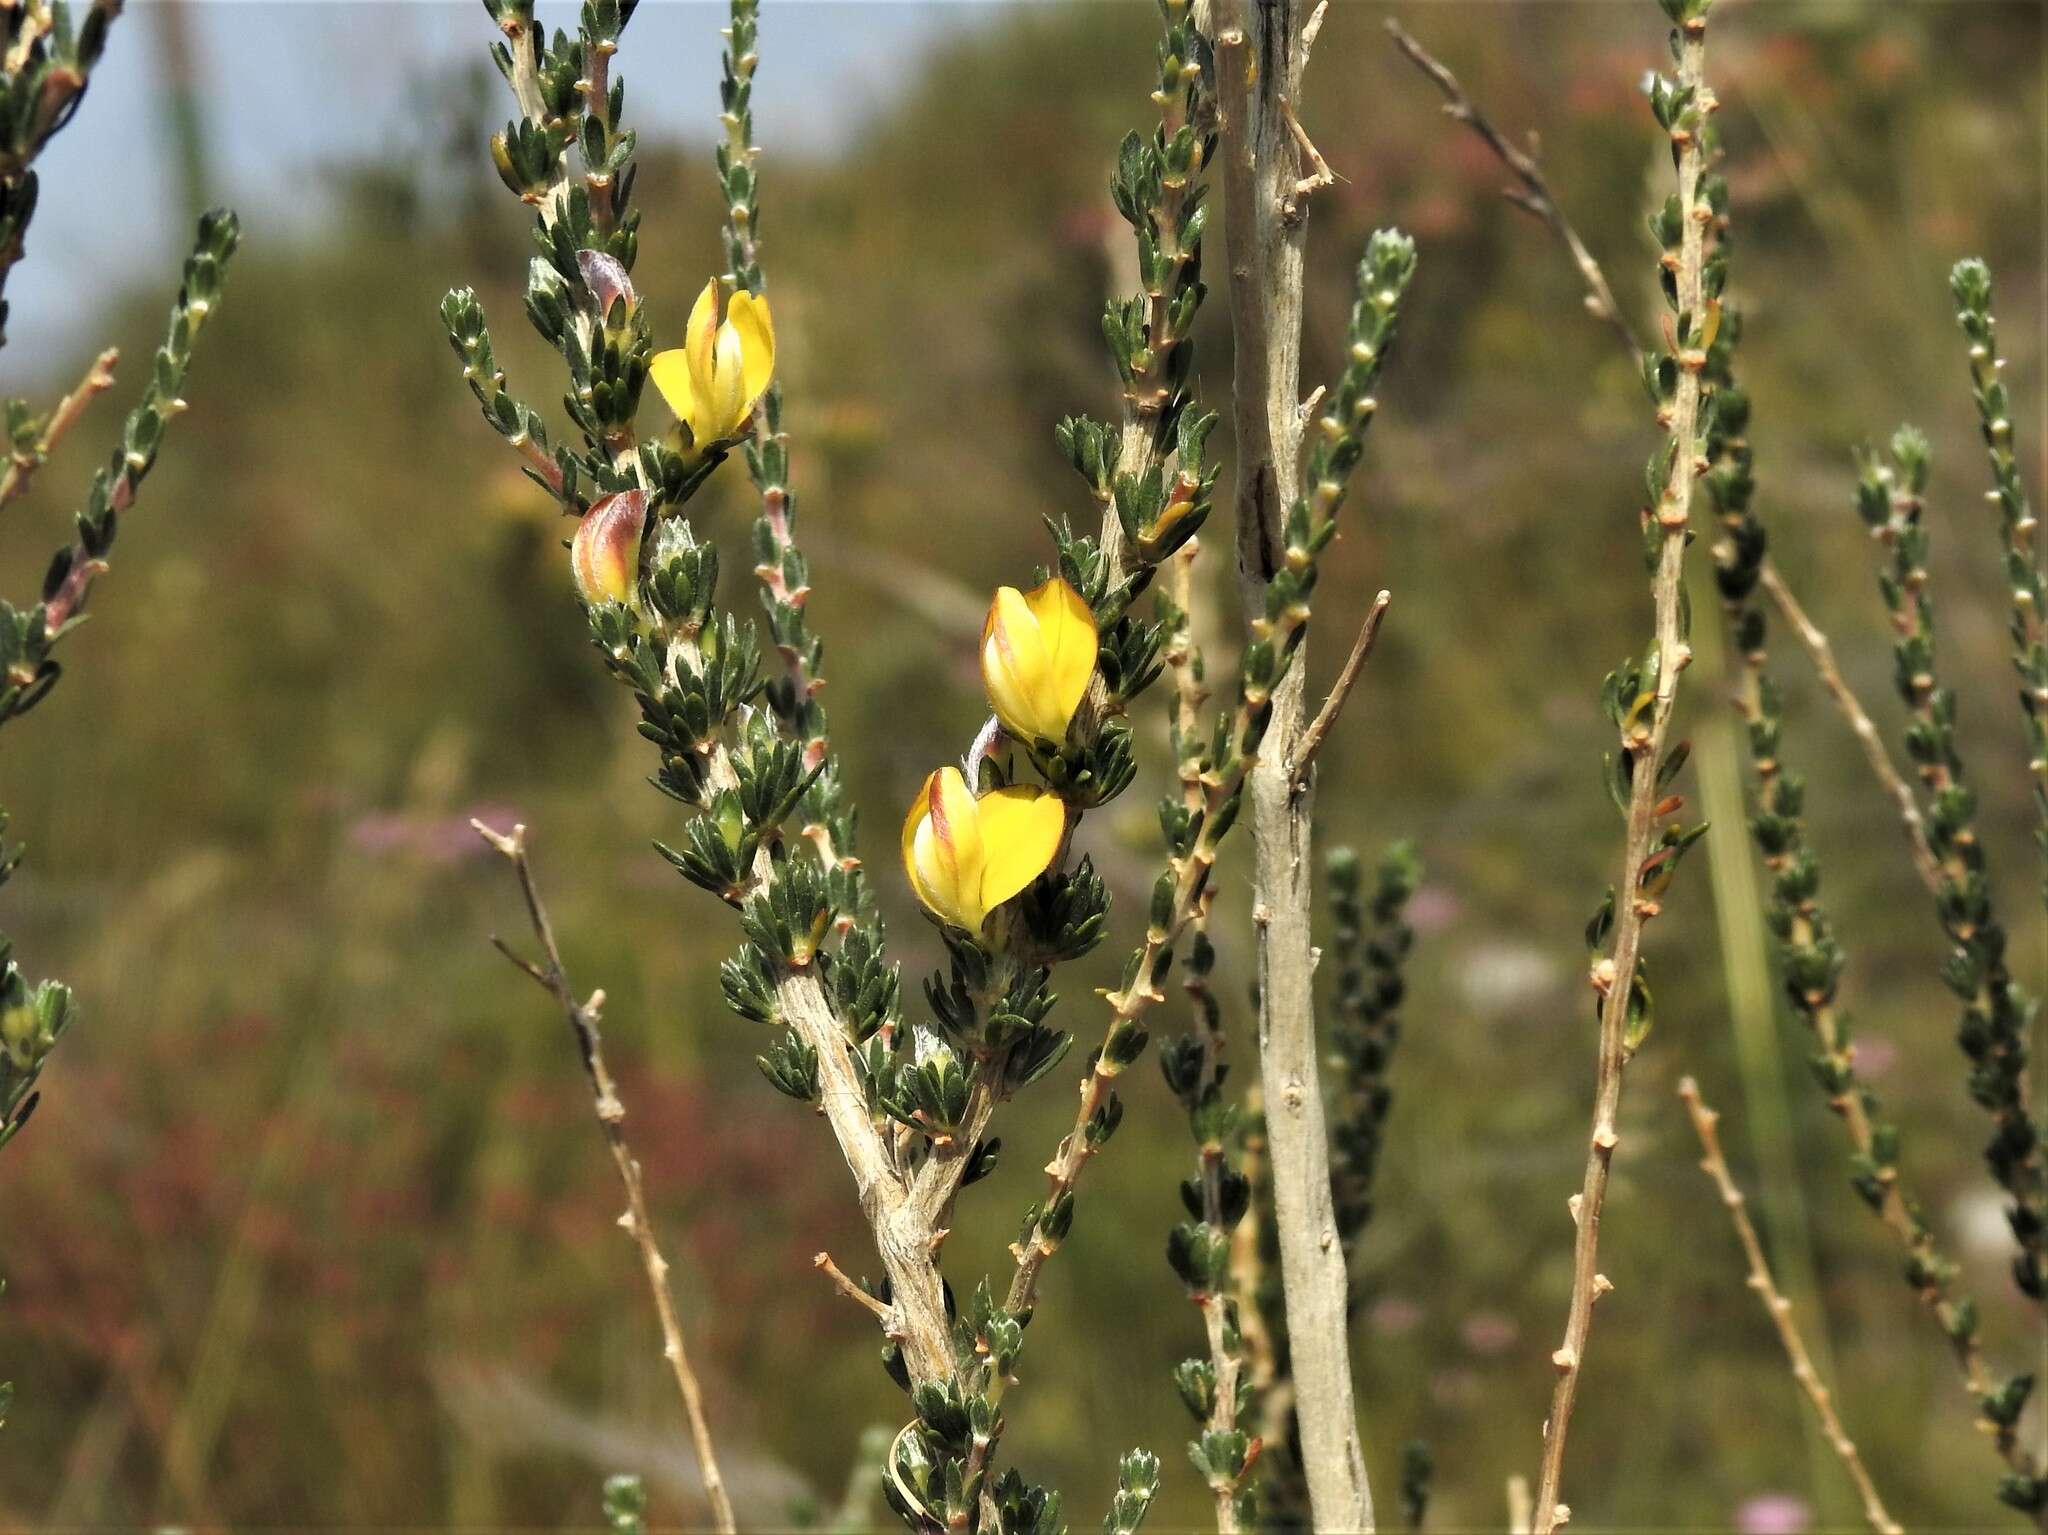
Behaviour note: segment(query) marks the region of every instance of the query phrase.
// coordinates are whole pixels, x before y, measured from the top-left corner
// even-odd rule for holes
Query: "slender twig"
[[[1228,1209],[1225,1179],[1236,1176],[1229,1163],[1229,1115],[1221,1106],[1227,1072],[1228,1033],[1210,982],[1215,953],[1207,935],[1214,888],[1203,890],[1190,921],[1189,953],[1181,981],[1193,1015],[1191,1032],[1166,1057],[1166,1077],[1187,1110],[1197,1149],[1198,1222],[1176,1227],[1172,1243],[1214,1241],[1256,1224]],[[1198,1415],[1203,1437],[1192,1447],[1207,1469],[1218,1535],[1237,1535],[1243,1526],[1243,1495],[1256,1447],[1239,1459],[1226,1452],[1213,1461],[1205,1447],[1234,1445],[1247,1363],[1241,1308],[1227,1275],[1220,1286],[1184,1273],[1190,1299],[1201,1312],[1208,1354],[1208,1413]],[[1204,654],[1195,632],[1196,586],[1193,577],[1200,540],[1191,539],[1165,563],[1166,605],[1170,626],[1163,659],[1174,686],[1169,729],[1185,811],[1192,816],[1206,814],[1204,727],[1208,697]]]
[[[1967,1083],[1971,1097],[1990,1114],[1995,1131],[1984,1152],[1990,1172],[2015,1201],[2007,1217],[2021,1252],[2012,1272],[2021,1290],[2038,1302],[2048,1303],[2048,1160],[2043,1160],[2042,1131],[2032,1116],[2029,1051],[2033,1004],[2011,974],[2007,931],[1999,918],[1987,870],[1986,849],[1957,741],[1955,694],[1940,683],[1927,563],[1929,536],[1923,512],[1930,457],[1924,436],[1904,427],[1892,438],[1890,463],[1865,455],[1857,488],[1858,511],[1887,558],[1878,583],[1895,632],[1895,682],[1914,720],[1905,741],[1928,793],[1929,842],[1943,876],[1935,906],[1942,929],[1955,945],[1943,976],[1965,1005],[1956,1036],[1970,1066]]]
[[[1435,58],[1392,17],[1384,25],[1395,46],[1435,84],[1445,98],[1444,115],[1468,127],[1484,141],[1521,184],[1508,192],[1509,200],[1545,221],[1566,245],[1587,286],[1586,306],[1589,312],[1610,326],[1631,354],[1638,357],[1642,350],[1597,261],[1561,210],[1536,158],[1503,135],[1474,104],[1450,69]]]
[[[730,1535],[738,1528],[714,1450],[699,1383],[690,1364],[668,1277],[669,1267],[657,1244],[646,1201],[640,1164],[632,1153],[624,1131],[625,1110],[603,1056],[599,1024],[604,995],[600,989],[579,1003],[564,969],[555,936],[532,873],[524,824],[515,824],[508,835],[474,819],[472,828],[511,864],[519,884],[534,935],[543,957],[539,963],[523,958],[494,934],[491,943],[553,996],[562,1009],[574,1037],[594,1095],[595,1112],[627,1196],[627,1209],[618,1223],[636,1243],[664,1339],[664,1356],[670,1365],[688,1420],[696,1459],[718,1529]]]
[[[1732,1178],[1718,1143],[1718,1113],[1704,1103],[1693,1077],[1682,1078],[1677,1090],[1686,1107],[1702,1149],[1701,1169],[1713,1180],[1725,1205],[1749,1265],[1748,1286],[1756,1292],[1779,1337],[1795,1379],[1813,1407],[1831,1445],[1855,1487],[1870,1525],[1885,1535],[1900,1535],[1902,1528],[1887,1511],[1854,1444],[1843,1427],[1830,1390],[1815,1369],[1792,1314],[1792,1307],[1775,1285],[1761,1242],[1746,1211],[1746,1197]]]
[[[1716,103],[1704,77],[1704,19],[1694,14],[1680,29],[1678,91],[1690,94],[1682,126],[1671,129],[1677,164],[1678,242],[1673,267],[1675,382],[1669,402],[1660,413],[1670,433],[1669,467],[1653,515],[1658,537],[1653,583],[1656,623],[1654,692],[1647,704],[1630,706],[1621,722],[1624,749],[1632,760],[1612,952],[1595,967],[1594,983],[1601,996],[1596,1100],[1581,1192],[1570,1203],[1576,1227],[1571,1296],[1563,1341],[1552,1357],[1558,1376],[1544,1433],[1535,1515],[1534,1535],[1547,1535],[1570,1516],[1559,1496],[1565,1447],[1595,1304],[1614,1287],[1598,1267],[1599,1230],[1618,1133],[1617,1116],[1639,998],[1637,976],[1644,925],[1659,910],[1654,893],[1645,890],[1664,803],[1665,750],[1680,675],[1692,656],[1684,634],[1683,570],[1693,496],[1699,469],[1704,329],[1709,324],[1704,265],[1711,214],[1698,195],[1705,162],[1701,132]]]
[[[814,1255],[813,1263],[833,1284],[840,1292],[871,1312],[886,1328],[892,1324],[893,1315],[889,1307],[845,1274],[827,1252],[821,1251]]]
[[[26,492],[35,473],[47,460],[63,437],[76,423],[94,398],[115,383],[114,368],[119,358],[118,348],[108,348],[96,358],[78,385],[60,401],[31,445],[14,453],[0,482],[0,508]]]
[[[1282,1400],[1287,1386],[1280,1378],[1275,1340],[1262,1301],[1267,1281],[1260,1237],[1265,1201],[1265,1145],[1263,1131],[1263,1095],[1256,1080],[1246,1087],[1244,1110],[1248,1129],[1241,1142],[1240,1171],[1252,1191],[1252,1210],[1231,1234],[1230,1271],[1232,1290],[1238,1305],[1247,1375],[1254,1400],[1261,1405],[1261,1434],[1270,1443],[1281,1439],[1291,1410]]]
[[[1394,44],[1446,95],[1445,115],[1470,128],[1495,154],[1521,184],[1506,191],[1508,200],[1545,222],[1566,247],[1586,286],[1585,305],[1589,313],[1606,324],[1627,353],[1632,367],[1639,369],[1645,354],[1600,265],[1559,206],[1535,155],[1518,147],[1481,112],[1451,72],[1393,19],[1385,23]],[[1938,879],[1927,847],[1923,822],[1912,793],[1892,761],[1867,711],[1837,669],[1828,639],[1801,606],[1768,556],[1762,564],[1760,580],[1799,640],[1823,686],[1850,727],[1882,789],[1898,808],[1917,874],[1933,890]]]
[[[1373,648],[1383,619],[1391,600],[1390,592],[1382,590],[1375,599],[1364,619],[1349,656],[1323,705],[1304,731],[1292,764],[1292,776],[1297,784],[1305,783],[1316,755],[1346,702]]]
[[[1878,783],[1897,808],[1900,821],[1906,833],[1915,870],[1931,894],[1939,895],[1943,877],[1927,842],[1924,820],[1913,790],[1891,761],[1879,730],[1838,671],[1828,638],[1812,621],[1773,565],[1766,559],[1759,572],[1759,584],[1767,591],[1811,658],[1818,679],[1849,724]]]

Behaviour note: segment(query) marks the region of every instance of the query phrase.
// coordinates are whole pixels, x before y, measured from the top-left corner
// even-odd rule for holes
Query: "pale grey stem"
[[[1374,1517],[1354,1399],[1348,1341],[1348,1279],[1335,1221],[1314,1022],[1311,859],[1312,786],[1297,787],[1293,771],[1305,729],[1305,643],[1274,693],[1271,723],[1248,786],[1255,858],[1254,919],[1258,958],[1260,1063],[1303,1467],[1317,1531],[1371,1531]],[[1242,0],[1218,0],[1214,7],[1230,297],[1235,347],[1234,418],[1237,446],[1237,551],[1240,585],[1248,618],[1263,613],[1286,508],[1300,495],[1300,344],[1307,203],[1299,140],[1293,125],[1305,55],[1303,10],[1290,0],[1254,0],[1248,28]]]

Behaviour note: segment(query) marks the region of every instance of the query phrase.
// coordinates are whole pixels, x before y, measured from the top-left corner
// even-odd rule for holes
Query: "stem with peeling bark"
[[[1298,652],[1275,692],[1268,741],[1248,780],[1255,853],[1254,918],[1258,960],[1260,1062],[1303,1465],[1317,1529],[1371,1530],[1374,1516],[1354,1398],[1348,1340],[1348,1277],[1337,1235],[1315,1032],[1311,923],[1313,783],[1297,785],[1293,771],[1306,726],[1304,653]],[[1305,16],[1292,0],[1254,0],[1248,24],[1241,0],[1217,0],[1214,15],[1235,369],[1239,581],[1255,639],[1277,573],[1287,517],[1302,495],[1300,357],[1307,195],[1321,178],[1302,176],[1301,136],[1295,116],[1307,50]]]

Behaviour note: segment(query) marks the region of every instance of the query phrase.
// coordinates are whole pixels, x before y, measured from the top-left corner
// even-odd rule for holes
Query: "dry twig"
[[[1683,1077],[1676,1092],[1684,1102],[1702,1149],[1701,1169],[1713,1180],[1725,1205],[1749,1265],[1748,1286],[1756,1292],[1778,1334],[1796,1381],[1814,1408],[1828,1440],[1855,1487],[1869,1524],[1884,1535],[1901,1535],[1902,1528],[1887,1511],[1852,1440],[1848,1436],[1835,1409],[1833,1395],[1815,1369],[1794,1320],[1790,1303],[1777,1289],[1758,1235],[1746,1212],[1746,1198],[1732,1178],[1718,1143],[1718,1112],[1704,1104],[1693,1077]]]
[[[563,968],[557,943],[533,876],[526,849],[526,827],[516,823],[509,834],[498,832],[473,819],[474,830],[513,866],[543,958],[539,963],[524,958],[494,934],[491,943],[556,999],[572,1031],[594,1095],[595,1111],[627,1196],[627,1209],[618,1222],[637,1246],[664,1338],[664,1350],[684,1405],[704,1486],[718,1529],[728,1535],[736,1530],[735,1516],[715,1456],[699,1383],[688,1360],[683,1334],[668,1281],[669,1266],[658,1247],[647,1208],[640,1165],[632,1153],[624,1132],[625,1110],[603,1057],[599,1024],[604,994],[600,989],[579,1003]]]
[[[1317,753],[1349,696],[1373,648],[1383,619],[1391,600],[1391,593],[1382,589],[1368,611],[1347,660],[1323,705],[1304,731],[1292,765],[1292,777],[1297,785],[1305,784]]]

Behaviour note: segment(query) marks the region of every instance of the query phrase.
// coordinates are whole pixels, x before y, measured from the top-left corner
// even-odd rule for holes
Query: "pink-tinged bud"
[[[594,606],[604,602],[630,603],[637,583],[639,556],[648,500],[645,491],[633,490],[613,494],[596,502],[584,513],[572,543],[572,568],[578,591],[587,604]]]
[[[576,259],[583,282],[597,301],[600,313],[609,317],[613,304],[622,298],[629,311],[637,306],[637,295],[628,273],[621,263],[607,255],[592,250],[578,250]]]

